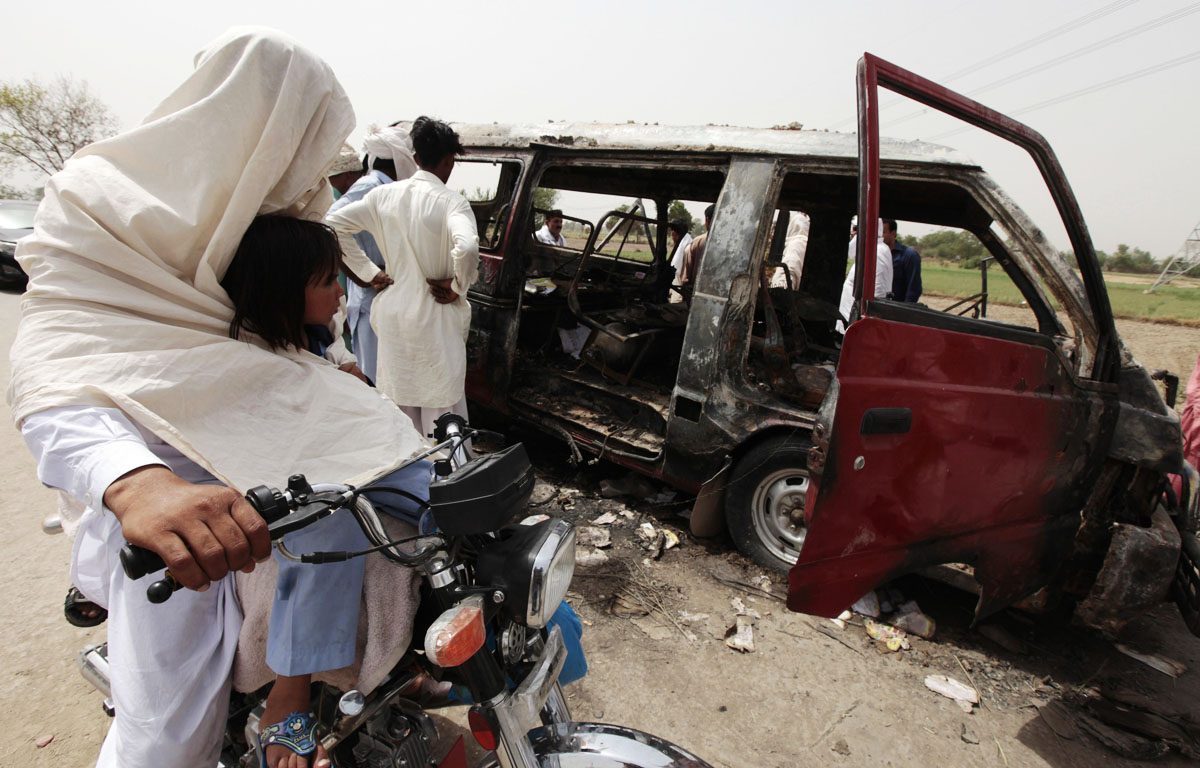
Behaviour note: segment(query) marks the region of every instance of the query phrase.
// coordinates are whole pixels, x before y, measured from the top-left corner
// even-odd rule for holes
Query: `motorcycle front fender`
[[[677,746],[656,736],[621,726],[586,722],[566,722],[538,728],[530,732],[529,736],[534,752],[538,756],[540,768],[712,768],[709,764]]]

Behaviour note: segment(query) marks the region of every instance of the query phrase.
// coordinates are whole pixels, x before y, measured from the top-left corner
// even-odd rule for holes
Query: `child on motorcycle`
[[[266,702],[261,737],[266,765],[272,768],[305,768],[312,753],[315,768],[328,764],[324,749],[316,742],[315,719],[309,711],[311,674],[346,666],[353,661],[363,574],[363,559],[314,566],[294,563],[278,557],[279,573],[268,633],[267,664],[278,675]],[[248,228],[221,283],[235,306],[229,332],[232,339],[260,340],[272,350],[289,353],[304,350],[338,363],[342,358],[333,350],[345,349],[337,329],[329,327],[344,294],[337,280],[341,252],[335,234],[322,223],[284,216],[258,216]],[[335,515],[285,538],[292,551],[333,550],[357,551],[369,546],[357,524],[348,515]],[[392,477],[390,482],[424,499],[427,494],[429,463],[420,461]],[[374,500],[378,508],[415,523],[419,508],[408,500],[389,495]],[[354,363],[344,362],[339,369],[370,383]]]

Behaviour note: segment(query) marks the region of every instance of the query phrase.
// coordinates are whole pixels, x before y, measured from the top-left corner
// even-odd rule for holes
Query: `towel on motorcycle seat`
[[[17,257],[30,279],[13,348],[9,399],[16,424],[32,413],[64,406],[116,407],[228,485],[241,491],[260,484],[283,485],[291,474],[302,473],[315,481],[357,483],[419,449],[423,441],[407,417],[370,387],[307,350],[274,350],[253,334],[229,338],[234,305],[220,283],[249,224],[258,214],[281,214],[321,221],[333,199],[326,175],[356,120],[348,98],[328,65],[280,32],[236,27],[197,56],[195,72],[137,127],[80,149],[46,185],[31,234],[18,245]]]
[[[355,662],[348,667],[315,674],[314,678],[345,691],[353,688],[369,694],[399,661],[411,643],[413,622],[418,607],[420,574],[416,569],[399,567],[377,555],[366,557],[361,610],[359,616]],[[249,574],[239,572],[235,578],[244,616],[233,669],[233,686],[238,691],[251,692],[274,680],[275,674],[266,663],[268,627],[274,601],[278,567],[274,558],[269,558]],[[382,515],[381,519],[390,536],[395,539],[416,535],[416,528],[393,517]]]

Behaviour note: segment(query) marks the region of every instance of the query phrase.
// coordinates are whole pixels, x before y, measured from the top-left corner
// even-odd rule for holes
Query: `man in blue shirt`
[[[893,254],[893,271],[892,292],[894,300],[915,303],[921,298],[922,290],[920,255],[916,250],[897,241],[897,222],[891,219],[882,219],[883,240]]]

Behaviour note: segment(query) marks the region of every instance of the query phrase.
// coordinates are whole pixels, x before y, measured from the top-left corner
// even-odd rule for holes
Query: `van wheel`
[[[804,503],[809,484],[807,461],[811,444],[807,438],[793,436],[768,440],[750,449],[734,466],[726,492],[725,515],[730,534],[739,550],[762,566],[777,571],[786,572],[796,562],[807,533],[804,517]]]

